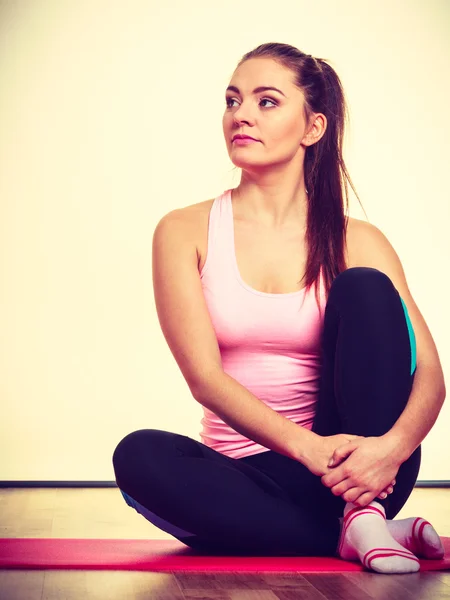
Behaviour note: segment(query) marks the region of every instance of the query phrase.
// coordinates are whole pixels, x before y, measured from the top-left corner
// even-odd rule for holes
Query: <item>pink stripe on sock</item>
[[[344,517],[344,520],[341,535],[341,540],[339,546],[339,553],[341,552],[343,543],[344,543],[345,537],[345,536],[350,525],[353,521],[356,518],[361,515],[366,514],[372,515],[375,514],[371,511],[366,511],[362,509],[361,508],[357,514],[352,514],[350,520],[346,521]]]
[[[340,554],[345,538],[345,536],[349,527],[355,518],[359,516],[364,514],[379,515],[385,520],[385,516],[380,510],[375,507],[371,506],[365,506],[367,507],[357,508],[351,509],[344,518],[340,542],[339,544],[338,551]]]
[[[353,514],[358,513],[362,510],[369,510],[374,511],[379,514],[385,519],[385,516],[381,510],[376,507],[368,505],[364,507],[356,507],[352,509],[346,514],[344,518],[344,522],[350,518]]]
[[[423,530],[426,525],[431,525],[430,523],[424,520],[423,521],[419,528],[418,535],[421,539],[422,541],[423,537]]]
[[[420,555],[423,549],[421,540],[417,535],[415,531],[417,525],[421,522],[422,518],[416,518],[413,524],[412,529],[410,549],[414,554],[416,554]]]
[[[413,524],[412,530],[413,536],[413,537],[417,537],[417,533],[415,532],[415,528],[417,524],[421,522],[423,520],[420,518],[416,518]]]
[[[416,518],[413,525],[412,532],[412,540],[417,550],[417,554],[419,554],[423,555],[423,551],[424,549],[422,536],[420,535],[421,531],[420,524],[422,520],[421,518]],[[418,524],[418,529],[416,532],[416,527]]]
[[[393,548],[391,547],[378,547],[380,548],[375,548],[370,550],[364,555],[364,559],[368,559],[367,558],[370,554],[374,552],[385,551],[394,552],[398,554],[402,554],[409,558],[414,556],[412,553],[407,550]]]
[[[375,508],[368,506],[364,507],[350,511],[344,518],[344,524],[345,528],[348,528],[349,524],[356,517],[361,514],[372,514],[381,516],[385,521],[385,517],[382,512]]]
[[[420,518],[416,518],[414,522],[412,530],[413,534],[413,541],[415,541],[418,549],[418,553],[425,557],[425,545],[423,533],[425,526],[429,525],[432,527],[431,523],[430,523],[424,519]],[[416,532],[416,527],[418,524],[417,530]]]
[[[407,551],[400,550],[393,548],[376,548],[367,552],[362,559],[362,563],[370,568],[370,563],[373,559],[383,557],[399,556],[405,558],[418,561],[418,559],[411,553]],[[379,553],[375,555],[374,553]]]
[[[371,552],[375,552],[373,550],[366,554],[363,560],[363,563],[367,568],[372,569],[371,562],[378,558],[387,558],[391,557],[396,556],[409,559],[420,564],[420,561],[412,554],[406,556],[402,553],[395,550],[391,550],[390,552],[383,552],[370,557],[366,560],[366,556]],[[383,549],[375,549],[378,550],[385,550]]]
[[[423,535],[423,531],[425,526],[430,525],[431,527],[431,524],[424,520],[423,521],[420,526],[418,532],[418,538],[420,550],[421,555],[425,555],[425,543]]]

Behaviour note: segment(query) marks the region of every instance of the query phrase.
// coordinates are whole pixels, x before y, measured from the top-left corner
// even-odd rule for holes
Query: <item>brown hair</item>
[[[348,219],[344,214],[343,191],[344,186],[346,201],[346,211],[348,211],[348,180],[358,200],[362,205],[346,168],[342,155],[342,147],[345,123],[348,119],[348,111],[342,84],[334,69],[323,59],[313,57],[290,45],[279,43],[265,43],[248,52],[242,57],[237,66],[252,58],[271,58],[294,73],[296,86],[303,91],[305,102],[305,119],[309,119],[312,113],[323,113],[327,119],[327,129],[319,141],[307,147],[304,160],[305,185],[308,192],[308,209],[306,239],[308,254],[306,269],[304,277],[306,288],[316,287],[316,301],[320,308],[317,283],[322,266],[327,299],[333,281],[337,275],[347,268],[344,253],[344,245]]]

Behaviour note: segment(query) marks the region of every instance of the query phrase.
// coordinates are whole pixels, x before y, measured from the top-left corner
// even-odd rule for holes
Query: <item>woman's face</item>
[[[238,89],[226,90],[226,106],[223,118],[223,129],[229,157],[236,166],[246,168],[267,166],[290,161],[300,153],[300,158],[303,163],[305,148],[300,145],[305,134],[305,118],[303,112],[304,103],[303,94],[293,82],[293,73],[273,60],[265,58],[258,58],[248,60],[238,67],[232,77],[229,86]],[[231,139],[237,134],[247,135],[259,140],[245,145],[240,145]],[[257,91],[255,89],[263,86],[278,88],[279,92],[272,89]]]

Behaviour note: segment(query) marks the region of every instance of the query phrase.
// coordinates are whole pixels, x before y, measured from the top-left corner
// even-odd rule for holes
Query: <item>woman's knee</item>
[[[363,266],[352,267],[342,272],[336,277],[332,283],[332,287],[340,287],[344,285],[349,286],[356,286],[359,288],[364,285],[371,285],[373,280],[377,285],[380,284],[386,283],[391,286],[393,285],[391,279],[383,272],[376,268]]]
[[[123,472],[124,469],[129,472],[131,466],[141,467],[148,471],[152,464],[159,467],[174,458],[182,456],[199,457],[203,457],[201,446],[198,442],[186,436],[165,430],[153,429],[140,429],[127,434],[119,443],[114,451],[112,460],[116,476],[118,471]]]
[[[153,429],[139,429],[128,434],[119,442],[114,451],[112,459],[113,464],[116,474],[122,467],[129,469],[130,465],[138,460],[142,456],[150,457],[163,447],[169,433],[161,430]]]
[[[341,297],[346,297],[350,294],[353,299],[357,294],[374,297],[381,287],[387,291],[398,293],[395,288],[391,279],[383,272],[375,268],[369,267],[352,267],[340,273],[333,281],[331,287],[329,296],[335,299]]]

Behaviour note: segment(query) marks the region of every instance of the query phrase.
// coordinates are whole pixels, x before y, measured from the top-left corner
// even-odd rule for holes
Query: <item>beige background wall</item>
[[[435,338],[448,383],[450,363],[449,283],[450,219],[448,178],[450,125],[449,111],[450,5],[447,1],[344,1],[256,0],[228,3],[211,0],[172,1],[116,0],[18,0],[0,3],[0,398],[0,480],[114,480],[111,456],[121,437],[138,428],[163,428],[199,439],[201,406],[194,401],[160,331],[153,298],[151,267],[152,233],[160,217],[171,210],[211,198],[238,184],[239,177],[227,155],[221,124],[226,87],[240,55],[266,41],[289,42],[306,52],[330,60],[344,83],[351,115],[344,158],[371,221],[385,233],[400,256],[413,295]],[[450,479],[450,407],[446,406],[425,444],[420,479]],[[350,215],[365,219],[352,193]]]

